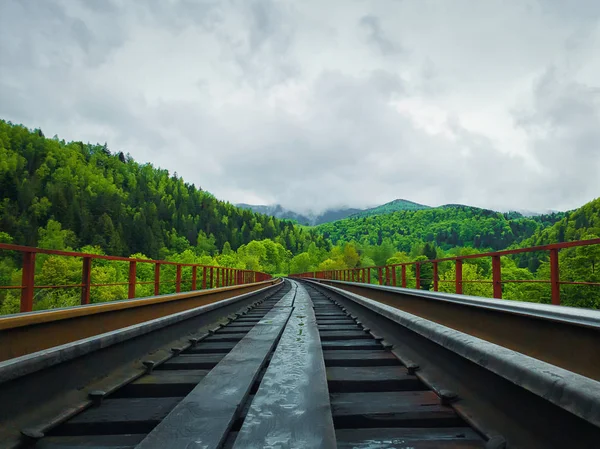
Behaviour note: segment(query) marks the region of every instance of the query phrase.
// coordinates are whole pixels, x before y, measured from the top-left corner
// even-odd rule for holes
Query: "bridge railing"
[[[386,265],[334,270],[305,272],[291,275],[291,277],[336,280],[372,284],[372,272],[376,273],[376,280],[381,285],[407,287],[408,281],[414,279],[416,289],[421,289],[421,281],[426,280],[431,281],[433,290],[438,291],[441,282],[453,283],[455,293],[463,295],[463,285],[470,283],[476,283],[491,284],[494,298],[502,299],[503,292],[502,285],[509,283],[534,283],[551,284],[551,303],[555,305],[561,305],[561,285],[577,285],[600,286],[600,282],[569,281],[560,279],[559,254],[560,249],[600,245],[600,238],[592,239],[539,246],[437,259],[415,261]],[[547,252],[549,256],[550,275],[549,279],[502,279],[501,257],[531,252]],[[463,262],[466,260],[491,258],[492,280],[463,279]],[[439,265],[444,262],[454,263],[454,279],[450,280],[440,279],[439,272]],[[422,277],[422,266],[432,265],[432,276],[429,280]],[[410,266],[415,274],[414,278],[407,277],[407,270]]]
[[[89,304],[91,289],[95,287],[127,286],[127,298],[132,299],[136,297],[136,286],[144,284],[154,284],[154,295],[159,295],[161,285],[168,284],[174,284],[176,293],[181,292],[184,285],[189,283],[192,291],[200,289],[239,285],[264,281],[272,278],[269,274],[260,272],[226,267],[168,261],[162,260],[141,259],[46,249],[17,245],[0,243],[0,250],[19,253],[22,258],[22,273],[20,285],[0,285],[0,290],[20,290],[20,312],[29,312],[33,310],[35,291],[42,289],[81,289],[80,304]],[[81,259],[81,282],[76,284],[56,285],[36,285],[36,257],[41,254],[56,256],[62,256]],[[94,260],[104,260],[128,263],[128,276],[126,282],[94,283],[92,277],[92,265]],[[142,281],[137,278],[139,264],[151,264],[154,269],[154,279],[150,281]],[[162,266],[175,266],[175,279],[161,279],[161,270]],[[182,279],[183,267],[191,267],[191,279]]]

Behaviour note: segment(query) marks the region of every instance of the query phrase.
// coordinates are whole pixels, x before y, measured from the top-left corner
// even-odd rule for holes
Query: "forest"
[[[137,162],[127,154],[109,149],[107,145],[63,141],[56,137],[46,138],[42,131],[0,120],[0,243],[13,243],[44,248],[212,265],[261,271],[276,275],[311,271],[362,267],[469,254],[501,249],[594,238],[600,235],[600,198],[574,211],[531,217],[458,205],[435,208],[414,207],[410,202],[380,208],[366,214],[312,227],[255,213],[216,199],[213,195],[165,170]],[[593,247],[564,250],[560,253],[561,279],[577,281],[599,281],[600,244]],[[36,262],[36,285],[63,285],[80,283],[81,260],[41,255]],[[503,279],[549,279],[547,253],[502,258]],[[35,295],[35,310],[75,305],[79,299],[77,289],[38,290]],[[504,298],[549,303],[549,287],[545,284],[504,284]],[[564,304],[600,308],[599,288],[587,286],[563,286]],[[93,283],[119,283],[127,280],[127,268],[125,263],[103,262],[94,264],[92,272]],[[0,285],[21,285],[20,256],[0,250]],[[464,280],[491,279],[491,263],[488,258],[465,263]],[[126,298],[126,285],[92,288],[92,303]],[[19,308],[18,290],[0,290],[0,314],[16,313]],[[473,283],[465,285],[465,294],[491,296],[491,285]],[[449,281],[453,275],[451,263],[440,265],[440,279]],[[150,269],[137,272],[139,282],[152,281],[154,272]],[[136,292],[140,297],[152,294],[150,284],[141,284]],[[421,288],[431,288],[425,264]],[[168,293],[175,287],[166,285],[161,292]],[[175,277],[167,268],[165,278]],[[442,283],[442,289],[451,287],[452,283]]]

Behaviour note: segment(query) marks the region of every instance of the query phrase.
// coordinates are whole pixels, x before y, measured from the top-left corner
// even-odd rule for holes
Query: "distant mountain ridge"
[[[280,219],[296,220],[299,224],[312,226],[342,219],[362,211],[361,209],[353,208],[349,208],[329,209],[320,214],[301,214],[285,208],[278,204],[274,205],[252,205],[244,203],[238,203],[234,206],[244,209],[248,209],[260,214],[270,215]]]
[[[254,205],[243,203],[238,203],[234,206],[251,210],[257,213],[273,216],[280,219],[285,219],[294,220],[303,225],[309,225],[313,226],[352,217],[360,217],[391,213],[404,210],[415,210],[430,209],[431,207],[403,199],[397,199],[390,202],[374,207],[365,209],[353,208],[345,208],[329,209],[320,214],[302,214],[286,208],[278,204],[272,205]]]
[[[446,204],[434,207],[418,203],[404,199],[396,199],[387,203],[377,206],[365,209],[351,208],[345,208],[329,209],[320,214],[314,214],[308,213],[302,214],[286,208],[278,204],[272,205],[254,205],[243,203],[238,203],[234,206],[251,210],[254,212],[272,216],[276,218],[292,220],[297,221],[299,224],[313,226],[328,223],[347,218],[357,218],[388,214],[401,211],[411,211],[446,208],[467,208],[475,210],[487,210],[525,217],[534,217],[554,213],[557,211],[543,211],[537,212],[525,210],[519,210],[511,209],[506,211],[499,211],[460,204]]]
[[[382,214],[386,214],[406,210],[418,210],[431,209],[432,207],[413,202],[408,200],[402,199],[396,199],[392,201],[379,206],[363,210],[350,216],[353,218],[356,217],[363,217]]]

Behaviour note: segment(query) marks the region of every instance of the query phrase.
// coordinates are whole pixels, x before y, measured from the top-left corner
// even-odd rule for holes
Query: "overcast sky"
[[[385,0],[377,1],[327,0],[305,1],[81,0],[0,0],[0,117],[65,139],[107,143],[111,150],[129,152],[136,160],[160,166],[230,202],[277,203],[303,212],[344,205],[363,207],[403,198],[431,205],[459,203],[499,209],[570,209],[600,196],[600,2],[596,0],[433,1]]]

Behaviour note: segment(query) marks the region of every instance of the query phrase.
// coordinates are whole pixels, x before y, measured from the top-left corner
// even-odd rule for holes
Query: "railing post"
[[[177,264],[176,269],[176,291],[177,293],[181,292],[181,276],[182,268],[180,264]]]
[[[191,291],[193,291],[197,290],[197,266],[195,265],[193,266],[192,267],[192,274],[191,287]]]
[[[439,283],[438,276],[438,262],[433,262],[433,287],[435,292],[437,292],[439,288],[438,281]]]
[[[130,261],[129,265],[128,294],[128,298],[131,299],[136,297],[136,261]]]
[[[368,268],[367,271],[367,278],[368,284],[371,284],[371,268]]]
[[[378,271],[379,285],[383,285],[382,267],[378,267]]]
[[[213,277],[214,271],[212,265],[210,268],[210,287],[208,288],[213,288]]]
[[[91,281],[91,271],[92,257],[83,257],[82,276],[82,283],[81,300],[80,302],[82,305],[90,303]]]
[[[416,289],[420,289],[421,288],[420,284],[421,280],[421,271],[420,269],[421,267],[419,262],[418,262],[416,263],[415,264],[416,285],[415,287]]]
[[[551,301],[553,305],[560,305],[560,281],[559,264],[558,249],[550,249],[550,261]]]
[[[456,294],[462,294],[463,292],[463,286],[462,279],[463,269],[462,271],[463,265],[463,261],[460,259],[456,259],[455,264],[455,290]]]
[[[159,263],[155,263],[154,272],[154,295],[159,295],[160,293],[160,270],[161,264]]]
[[[389,286],[390,284],[390,270],[388,266],[385,266],[385,285]]]
[[[34,283],[35,279],[35,264],[36,252],[24,252],[23,255],[22,284],[20,308],[20,312],[29,312],[33,310]]]
[[[493,297],[497,299],[501,299],[502,297],[501,269],[501,263],[500,256],[492,256],[492,275],[493,293]]]
[[[207,268],[208,267],[204,266],[202,272],[202,288],[203,290],[206,289],[207,283]]]
[[[408,287],[407,286],[406,265],[402,265],[401,268],[401,286],[404,288]]]

